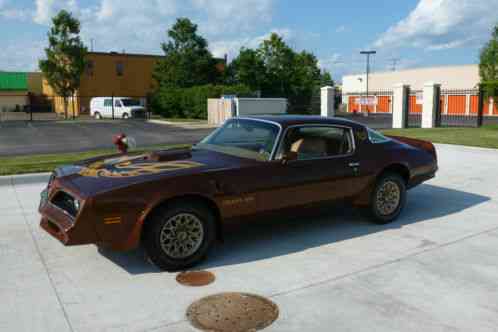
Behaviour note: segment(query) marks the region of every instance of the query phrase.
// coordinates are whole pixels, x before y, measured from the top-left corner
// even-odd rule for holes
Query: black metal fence
[[[407,105],[407,114],[405,118],[407,122],[406,125],[407,128],[417,128],[421,127],[422,121],[422,111],[423,107],[422,103],[423,95],[423,90],[409,90],[408,96],[408,100],[406,101]]]
[[[392,116],[393,94],[392,90],[375,90],[369,92],[367,100],[366,93],[349,93],[343,96],[341,105],[337,108],[337,116],[355,121],[377,129],[385,129],[392,128]],[[373,99],[374,103],[370,105],[365,105],[364,101]]]
[[[481,91],[477,89],[469,90],[440,90],[439,96],[436,96],[436,100],[440,101],[437,103],[436,122],[437,127],[478,127],[482,125],[483,115],[483,95]]]

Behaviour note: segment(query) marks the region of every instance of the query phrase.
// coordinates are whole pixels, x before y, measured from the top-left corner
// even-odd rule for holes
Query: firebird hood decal
[[[173,179],[178,176],[194,175],[216,170],[237,168],[258,163],[255,161],[242,159],[207,150],[183,150],[174,151],[158,151],[152,154],[124,155],[105,156],[84,161],[74,165],[68,165],[57,168],[55,172],[56,177],[63,186],[67,186],[83,195],[89,196],[138,184],[144,181],[162,181],[168,179]]]
[[[108,177],[112,178],[119,177],[133,177],[160,173],[205,166],[204,164],[190,160],[180,160],[160,162],[152,161],[148,159],[148,155],[137,155],[139,156],[127,157],[122,157],[97,161],[81,168],[81,170],[77,173],[82,176],[91,177]]]

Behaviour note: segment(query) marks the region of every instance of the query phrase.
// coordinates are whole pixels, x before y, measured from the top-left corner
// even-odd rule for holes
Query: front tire
[[[215,219],[210,209],[201,204],[190,204],[185,202],[166,206],[153,215],[148,222],[144,231],[144,245],[146,253],[153,264],[163,270],[172,272],[186,269],[198,263],[204,259],[213,243],[214,242],[216,229],[215,224]]]
[[[124,113],[122,116],[123,119],[125,120],[129,119],[129,117],[128,113]]]
[[[98,112],[95,112],[94,114],[94,118],[98,120],[101,120],[102,119],[102,115]]]
[[[399,175],[395,173],[388,173],[381,176],[377,181],[371,196],[369,209],[370,215],[373,221],[378,224],[386,224],[392,222],[398,218],[406,202],[406,185],[404,179]]]

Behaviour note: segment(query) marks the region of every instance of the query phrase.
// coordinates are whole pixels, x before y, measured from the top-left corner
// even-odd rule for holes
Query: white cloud
[[[119,51],[126,50],[127,52],[161,54],[160,44],[167,38],[166,32],[178,17],[188,17],[199,26],[200,33],[207,38],[214,53],[221,56],[245,45],[256,46],[265,36],[251,37],[271,22],[272,10],[274,0],[233,0],[229,1],[209,0],[96,0],[89,4],[81,0],[35,0],[32,5],[22,9],[16,0],[0,0],[0,18],[5,17],[20,20],[31,20],[35,24],[47,27],[51,24],[52,17],[61,9],[65,9],[73,13],[81,22],[81,36],[86,45],[90,47],[90,40],[94,41],[95,51]],[[37,52],[24,55],[10,48],[6,51],[24,59],[18,63],[34,63],[30,67],[37,66],[31,55]],[[284,29],[277,31],[289,37],[290,31]],[[2,59],[15,57],[7,54]],[[39,45],[34,40],[32,45]],[[40,47],[40,55],[44,46]],[[47,44],[44,39],[42,45]]]
[[[210,49],[214,56],[219,57],[223,57],[226,53],[229,57],[229,59],[233,59],[237,55],[239,51],[242,47],[249,48],[257,48],[264,40],[269,38],[272,33],[276,33],[283,37],[283,39],[288,43],[293,41],[294,35],[293,31],[284,27],[283,29],[272,29],[267,33],[262,35],[246,37],[242,38],[238,38],[230,40],[221,40],[215,41],[210,44]]]
[[[473,0],[420,0],[417,6],[408,16],[391,27],[373,43],[376,48],[414,47],[429,50],[436,50],[447,49],[465,46],[473,43],[477,45],[489,37],[490,28],[498,21],[498,0],[477,1]]]
[[[346,64],[342,58],[342,55],[338,53],[334,53],[328,57],[320,59],[319,60],[318,65],[323,69],[329,70],[329,71],[334,69],[338,67],[344,67]]]
[[[7,0],[0,0],[0,18],[10,19],[23,21],[29,18],[29,11],[25,10],[26,9],[12,7],[8,2]]]
[[[257,22],[271,22],[272,7],[274,0],[232,0],[228,1],[212,0],[191,0],[193,9],[205,13],[207,18],[204,26],[204,30],[210,33],[216,34],[221,32],[228,33],[236,33],[243,30],[252,30]]]
[[[29,12],[27,12],[21,9],[9,8],[4,9],[0,10],[0,17],[2,18],[16,20],[23,21],[29,18]]]
[[[36,9],[33,15],[33,21],[36,23],[46,25],[50,23],[53,16],[61,9],[65,9],[77,14],[78,10],[78,6],[75,0],[36,0],[35,5]]]
[[[176,13],[177,1],[175,0],[151,0],[145,1],[113,0],[102,0],[97,13],[97,18],[100,20],[110,19],[117,20],[127,19],[134,16],[148,17],[152,22],[157,23],[157,18],[171,15]]]
[[[347,26],[342,25],[338,27],[337,27],[335,31],[336,32],[338,33],[345,32],[347,28],[345,27]]]

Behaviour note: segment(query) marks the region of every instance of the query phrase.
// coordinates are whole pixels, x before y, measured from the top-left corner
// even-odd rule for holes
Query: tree
[[[320,87],[321,72],[318,66],[318,60],[314,55],[305,51],[303,51],[295,55],[294,66],[292,80],[292,89],[291,91],[294,102],[300,105],[308,105],[311,101],[314,90]]]
[[[311,113],[312,98],[318,94],[320,86],[333,85],[332,78],[328,72],[321,73],[315,56],[311,53],[304,51],[297,53],[285,43],[282,37],[274,33],[264,40],[256,50],[242,48],[237,58],[233,60],[228,69],[228,82],[247,85],[254,90],[260,90],[262,97],[283,97],[288,99],[291,106],[291,111],[301,113]]]
[[[165,58],[158,62],[154,72],[154,77],[160,87],[168,87],[185,88],[218,82],[222,76],[216,66],[216,61],[208,49],[208,43],[203,37],[197,34],[197,25],[193,24],[188,18],[179,18],[173,26],[168,32],[169,41],[162,44],[162,48],[165,54]]]
[[[494,28],[491,39],[483,48],[480,53],[480,62],[479,69],[481,81],[484,87],[485,93],[488,96],[498,96],[498,23]]]
[[[68,115],[68,97],[74,95],[80,85],[80,79],[86,65],[85,56],[88,50],[83,44],[79,37],[80,29],[80,22],[65,10],[61,10],[52,20],[53,24],[48,34],[49,47],[45,48],[46,59],[39,61],[39,66],[49,84],[57,95],[62,96],[64,104],[64,111],[66,120]]]
[[[265,64],[261,58],[255,50],[246,48],[242,48],[237,58],[234,59],[227,68],[227,83],[234,84],[244,84],[249,87],[254,91],[261,91],[263,85],[265,81]]]
[[[323,70],[320,75],[320,87],[329,86],[334,86],[335,84],[329,71],[325,70]]]
[[[265,67],[265,78],[263,86],[263,90],[266,96],[271,97],[289,97],[291,88],[292,77],[294,70],[295,58],[296,56],[294,52],[284,41],[282,37],[275,33],[272,33],[268,39],[264,40],[257,51],[263,62]]]

